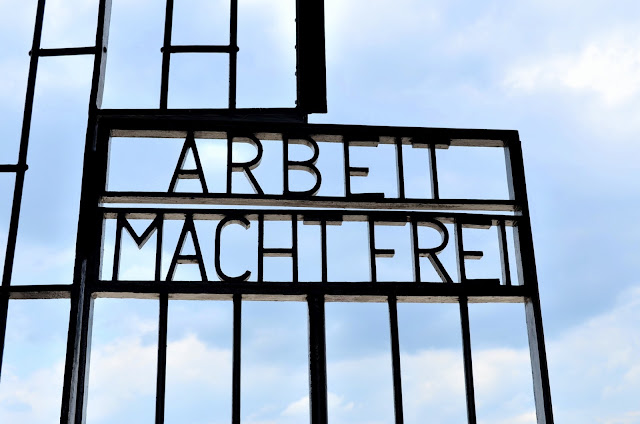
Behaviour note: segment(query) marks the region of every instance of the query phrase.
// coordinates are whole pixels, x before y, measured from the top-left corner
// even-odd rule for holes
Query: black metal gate
[[[0,299],[0,361],[3,352],[9,299],[71,298],[71,304],[61,416],[61,423],[83,423],[85,418],[87,378],[94,301],[98,297],[140,297],[159,300],[159,327],[156,422],[164,423],[168,301],[173,297],[192,299],[226,299],[233,303],[232,424],[240,423],[241,311],[243,300],[305,300],[308,304],[308,326],[311,423],[320,424],[328,422],[324,313],[325,301],[373,301],[388,302],[396,423],[403,423],[402,391],[398,334],[397,302],[458,302],[461,320],[468,422],[476,423],[468,302],[519,302],[525,304],[538,423],[553,423],[547,366],[520,140],[516,131],[326,125],[307,124],[308,113],[326,112],[323,0],[297,0],[297,107],[288,109],[236,109],[237,28],[238,0],[230,0],[230,45],[172,45],[173,0],[166,1],[159,109],[118,110],[101,108],[108,39],[111,0],[100,0],[95,46],[52,49],[40,48],[45,0],[38,1],[19,154],[16,164],[0,165],[0,172],[15,173],[15,185]],[[38,61],[42,56],[95,55],[90,98],[73,284],[16,286],[11,283],[27,158]],[[120,137],[184,138],[182,153],[168,190],[159,192],[109,191],[107,181],[110,142]],[[496,200],[443,198],[440,193],[436,150],[464,146],[504,149],[510,199]],[[167,109],[171,55],[182,53],[229,54],[229,101],[227,109]],[[368,225],[370,268],[367,282],[330,281],[327,275],[327,226],[346,221],[364,222]],[[352,193],[351,178],[368,173],[368,169],[350,165],[350,145],[375,147],[381,144],[394,145],[398,195],[393,199],[377,193]],[[375,242],[375,227],[394,224],[409,225],[412,239],[413,268],[411,281],[377,281],[376,259],[395,254]],[[220,258],[220,236],[226,225],[250,226],[252,222],[258,224],[258,272],[227,276]],[[466,277],[465,262],[483,253],[464,249],[462,228],[490,228],[498,229],[503,278],[479,280]],[[148,281],[128,281],[119,279],[120,241],[125,229],[139,247],[157,233],[155,278]],[[227,190],[212,192],[207,188],[194,140],[202,138],[227,140]],[[405,196],[403,146],[429,149],[431,197],[418,199]],[[322,259],[320,281],[305,281],[298,276],[297,224],[320,226]],[[261,160],[263,140],[277,140],[283,147],[282,193],[265,193],[251,171]],[[342,145],[344,196],[318,195],[323,176],[315,165],[321,146],[332,143]],[[215,266],[217,278],[208,279],[197,243],[195,220],[217,220]],[[182,232],[167,275],[161,275],[163,224],[169,220],[182,222]],[[270,256],[283,256],[292,258],[291,282],[267,281],[263,274],[263,259]],[[265,247],[264,224],[276,220],[291,224],[291,246]],[[104,226],[110,219],[116,224],[112,277],[105,279],[100,271],[103,258]],[[437,255],[451,239],[455,246],[459,280],[454,282]],[[258,153],[250,162],[234,162],[231,153],[234,142],[249,142]],[[200,281],[172,281],[178,264],[199,264]],[[316,183],[305,191],[290,187],[289,174],[293,169],[309,172]],[[442,245],[426,247],[419,242],[418,227],[434,228],[442,237]],[[293,161],[288,156],[289,145],[304,144],[314,153],[308,161]],[[428,258],[442,281],[421,281],[420,257]],[[232,184],[234,172],[245,174],[255,194],[237,193]],[[198,180],[202,189],[196,193],[175,192],[176,183],[184,178]],[[181,245],[188,234],[195,240],[196,254],[181,254]],[[508,256],[506,228],[513,227],[516,258]],[[152,222],[142,234],[136,233],[129,220],[147,219]],[[194,154],[196,166],[187,170],[181,164],[188,151]],[[518,282],[510,279],[513,267],[518,269]],[[444,224],[454,225],[451,236]]]

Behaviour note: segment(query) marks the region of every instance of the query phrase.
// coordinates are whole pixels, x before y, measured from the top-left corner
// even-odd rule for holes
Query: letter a
[[[179,179],[198,179],[201,185],[203,193],[208,193],[208,191],[205,178],[194,137],[193,132],[188,132],[186,139],[181,152],[175,169],[170,183],[168,192],[174,193]],[[195,163],[195,169],[184,169],[183,167],[186,161],[187,155],[189,150],[191,150]]]

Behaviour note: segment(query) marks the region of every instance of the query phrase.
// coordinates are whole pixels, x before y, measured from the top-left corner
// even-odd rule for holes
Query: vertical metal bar
[[[299,275],[298,262],[298,231],[297,214],[292,214],[292,253],[291,251],[292,259],[292,279],[293,283],[297,283]]]
[[[393,383],[394,393],[395,421],[396,424],[403,424],[402,384],[401,379],[400,349],[399,344],[398,318],[397,313],[397,299],[395,295],[390,295],[388,298],[390,325],[391,348],[392,358]]]
[[[430,165],[431,181],[432,195],[433,199],[439,199],[439,186],[437,169],[436,148],[435,144],[429,144],[429,154],[430,152],[429,159]]]
[[[229,109],[236,109],[237,78],[237,52],[238,48],[237,41],[238,13],[238,0],[231,0],[230,9],[230,45],[231,49],[229,55]]]
[[[553,417],[548,370],[540,304],[539,295],[536,294],[525,300],[525,311],[532,369],[534,390],[534,397],[536,406],[537,424],[553,424],[554,420]]]
[[[454,225],[454,234],[455,238],[456,254],[459,283],[463,283],[467,281],[466,275],[465,258],[463,240],[462,234],[463,232],[463,226],[459,219],[460,218],[456,218]]]
[[[27,157],[36,81],[38,62],[38,54],[31,54],[26,94],[17,167],[15,179],[11,213],[2,279],[2,287],[8,287],[11,283],[21,206],[25,174],[27,166]],[[38,0],[34,28],[34,33],[31,50],[36,53],[40,48],[45,5],[45,0]],[[8,309],[8,295],[0,301],[0,324],[2,328],[0,332],[0,379],[2,374],[2,364]]]
[[[119,271],[121,255],[121,247],[122,233],[124,228],[123,221],[124,217],[124,213],[118,213],[116,220],[116,228],[115,241],[113,262],[112,275],[112,280],[117,281],[119,277]]]
[[[369,247],[370,255],[370,272],[371,282],[377,282],[376,254],[375,243],[375,230],[374,219],[371,217],[369,217],[368,222]]]
[[[76,404],[76,423],[84,423],[86,415],[87,404],[86,399],[86,391],[89,379],[88,374],[90,366],[90,357],[92,336],[94,305],[94,297],[85,291],[84,294],[84,299],[82,303],[82,311],[83,317],[82,321],[80,338],[78,384]]]
[[[232,164],[233,162],[233,136],[227,132],[227,155],[226,168],[227,166],[226,173],[226,193],[230,195],[232,192],[233,168]]]
[[[321,230],[321,252],[322,282],[328,282],[328,275],[327,252],[327,224],[326,220],[320,220]]]
[[[98,6],[98,16],[96,34],[96,46],[90,95],[87,131],[84,156],[82,186],[73,284],[71,292],[71,304],[61,411],[61,424],[83,424],[86,414],[85,392],[87,388],[93,313],[93,296],[88,286],[99,279],[104,229],[104,217],[99,210],[100,195],[105,190],[108,161],[109,132],[98,133],[97,128],[98,111],[102,101],[111,9],[111,0],[100,0]]]
[[[155,424],[164,424],[165,406],[166,373],[167,347],[168,308],[168,293],[161,293],[159,300],[159,316],[158,339],[157,368],[156,408]]]
[[[501,220],[499,223],[498,228],[499,244],[501,261],[502,275],[502,283],[507,286],[512,286],[511,277],[511,273],[509,259],[508,247],[506,234],[505,221]]]
[[[343,156],[344,170],[345,186],[345,192],[344,196],[348,199],[351,195],[351,189],[350,180],[351,174],[350,169],[350,162],[349,141],[347,137],[343,137]]]
[[[88,131],[92,136],[93,143],[90,145],[95,149],[95,143],[96,139],[95,134],[95,125],[97,121],[97,111],[101,108],[104,89],[104,80],[106,69],[107,50],[108,44],[110,20],[111,16],[112,0],[100,0],[99,5],[98,18],[96,36],[96,54],[94,58],[94,64],[89,105],[89,126]]]
[[[156,248],[155,271],[155,280],[159,282],[161,279],[162,250],[163,238],[164,216],[165,214],[159,213],[156,219],[160,220],[159,221],[157,229],[157,238],[156,240],[157,244]]]
[[[466,297],[460,297],[459,301],[460,309],[461,328],[463,351],[466,397],[468,424],[476,424],[476,414],[473,375],[472,359],[468,309],[468,301]]]
[[[259,214],[258,217],[258,274],[257,281],[262,283],[264,276],[264,218],[264,214]]]
[[[309,335],[310,399],[310,424],[327,424],[328,420],[327,386],[325,316],[324,299],[324,295],[309,295],[307,299],[308,304],[309,322]]]
[[[297,64],[296,68],[297,80],[297,106],[302,109],[304,113],[327,113],[326,81],[325,35],[324,20],[324,0],[296,0],[296,50]]]
[[[410,216],[410,221],[412,236],[412,256],[414,268],[414,276],[415,282],[421,282],[420,256],[419,249],[418,227],[416,219],[414,216]]]
[[[15,181],[11,216],[7,241],[2,283],[3,286],[9,286],[11,281],[21,206],[22,197],[27,160],[28,147],[29,141],[33,108],[38,62],[38,54],[32,54],[30,58],[30,63],[24,109],[20,143],[18,158],[18,168]],[[40,47],[45,5],[45,0],[38,0],[32,45],[32,52],[36,52]]]
[[[525,310],[529,341],[537,419],[538,424],[553,424],[552,403],[544,337],[536,268],[525,180],[523,159],[520,140],[516,136],[506,141],[505,156],[510,196],[519,208],[521,216],[513,230],[519,279],[521,279],[520,283],[529,289],[530,295],[525,301]]]
[[[160,103],[160,109],[167,109],[169,81],[170,61],[171,54],[170,51],[172,32],[173,9],[174,1],[172,0],[166,0],[165,24],[164,29],[164,37],[162,55],[163,53],[162,62],[161,80]]]
[[[283,154],[282,162],[283,164],[282,170],[283,182],[283,193],[285,196],[290,192],[289,187],[290,187],[289,182],[289,139],[287,136],[283,136],[283,142],[282,140],[283,150],[282,148]]]
[[[7,323],[8,315],[9,292],[0,294],[0,370],[2,369],[3,355],[3,350],[6,334]],[[1,373],[0,376],[0,383],[1,381]]]
[[[240,424],[241,402],[241,334],[242,302],[242,295],[237,293],[233,295],[233,341],[232,386],[232,424]]]
[[[404,169],[402,143],[402,137],[396,137],[395,140],[396,151],[397,167],[397,172],[398,198],[403,200],[405,197],[405,192]]]
[[[435,199],[440,199],[439,190],[439,186],[437,169],[436,150],[434,142],[429,146],[430,157],[429,155],[430,167],[431,178],[432,198]]]

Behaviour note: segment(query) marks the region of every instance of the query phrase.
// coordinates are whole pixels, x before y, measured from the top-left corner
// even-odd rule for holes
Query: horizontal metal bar
[[[89,289],[96,297],[119,298],[142,298],[157,299],[161,293],[168,293],[172,299],[231,299],[234,294],[242,294],[244,300],[305,300],[308,294],[325,294],[328,301],[377,302],[385,302],[388,296],[397,293],[399,302],[456,303],[460,296],[469,296],[469,303],[484,303],[488,302],[507,303],[524,303],[530,296],[531,290],[525,286],[496,286],[490,287],[468,284],[419,283],[369,282],[299,282],[294,285],[290,282],[232,282],[168,281],[102,281],[90,285]],[[57,299],[70,298],[71,285],[27,285],[0,288],[0,293],[9,295],[9,299]]]
[[[329,124],[310,124],[299,122],[248,122],[222,122],[194,116],[190,120],[188,115],[172,114],[163,111],[159,115],[157,110],[120,110],[101,110],[100,123],[110,129],[113,136],[138,137],[163,137],[175,137],[172,132],[184,135],[189,131],[204,132],[207,137],[226,132],[260,134],[263,139],[276,139],[284,133],[291,134],[303,134],[318,137],[316,141],[335,142],[342,142],[344,138],[355,141],[373,140],[383,144],[395,144],[397,136],[401,138],[403,144],[410,144],[412,140],[418,145],[427,145],[433,143],[440,145],[451,145],[489,147],[503,147],[510,143],[518,143],[518,132],[514,130],[464,129],[418,127],[403,127]],[[200,114],[216,112],[220,114],[239,115],[243,113],[242,108],[232,111],[208,110]],[[256,111],[267,111],[271,109],[246,109],[245,112]],[[296,109],[272,109],[277,112],[287,111],[292,112]]]
[[[14,172],[25,171],[29,168],[28,167],[27,165],[13,164],[2,164],[4,165],[0,165],[0,172]]]
[[[455,303],[460,296],[468,296],[470,302],[494,302],[523,303],[532,292],[527,286],[489,286],[481,284],[394,282],[379,282],[373,283],[369,281],[355,282],[350,281],[334,282],[301,282],[265,281],[261,282],[239,281],[232,282],[214,281],[205,282],[199,281],[109,281],[101,280],[88,286],[88,290],[98,297],[158,298],[159,294],[168,293],[172,299],[230,299],[235,294],[242,294],[245,300],[303,300],[309,295],[325,295],[327,300],[340,301],[365,302],[369,301],[386,302],[389,295],[397,294],[398,302],[422,302]]]
[[[70,298],[72,284],[55,284],[45,285],[13,285],[0,287],[0,294],[8,294],[10,299],[49,299]]]
[[[112,191],[104,194],[101,198],[101,203],[164,204],[197,204],[220,205],[273,206],[300,207],[322,207],[382,209],[439,210],[461,210],[517,212],[519,209],[515,202],[510,200],[440,199],[403,199],[372,197],[354,195],[347,197],[311,196],[303,198],[294,196],[276,195],[241,194],[230,195],[222,193],[169,193],[147,192],[124,192]]]
[[[242,122],[248,121],[255,122],[259,121],[303,123],[306,122],[306,115],[300,110],[296,108],[258,108],[212,109],[104,109],[100,110],[100,116],[102,120],[106,119],[110,121],[114,119],[135,120],[142,118],[147,118],[154,119],[158,117],[165,119],[172,119],[179,117],[186,119],[213,121],[222,121],[227,122],[231,121]]]
[[[184,220],[187,215],[192,216],[194,220],[219,220],[228,216],[242,216],[250,220],[256,220],[261,216],[267,221],[289,221],[294,214],[305,223],[317,223],[321,221],[337,224],[350,221],[361,222],[373,219],[378,223],[390,222],[400,224],[406,223],[412,220],[417,221],[424,219],[436,219],[444,223],[461,222],[462,226],[466,228],[474,227],[479,228],[486,228],[490,225],[496,225],[503,221],[507,225],[518,225],[519,216],[487,214],[446,212],[398,211],[391,210],[377,211],[362,211],[327,209],[319,210],[291,209],[221,209],[217,208],[209,209],[159,208],[116,208],[102,207],[98,209],[108,219],[116,219],[118,214],[124,214],[126,219],[155,219],[160,213],[165,220]]]
[[[85,55],[96,54],[96,47],[94,46],[92,47],[63,48],[37,49],[37,55],[41,57],[60,56]],[[32,56],[32,50],[28,53]]]
[[[227,53],[238,52],[239,50],[238,46],[222,45],[174,45],[166,47],[161,48],[161,52],[176,53]]]

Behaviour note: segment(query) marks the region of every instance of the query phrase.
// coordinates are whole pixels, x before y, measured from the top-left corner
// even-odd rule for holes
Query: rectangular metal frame
[[[515,131],[459,130],[348,126],[312,126],[305,124],[308,113],[326,111],[323,0],[297,0],[298,107],[291,109],[239,109],[235,108],[237,39],[237,0],[231,0],[230,41],[229,46],[176,46],[171,43],[173,0],[167,0],[162,71],[161,101],[159,110],[101,110],[108,39],[111,0],[99,0],[95,46],[46,49],[40,48],[45,7],[45,0],[38,0],[28,78],[20,146],[17,163],[0,165],[0,172],[15,174],[15,182],[0,296],[0,373],[4,349],[9,299],[70,298],[71,304],[61,414],[61,424],[82,424],[85,420],[87,379],[94,298],[101,296],[145,297],[159,299],[159,327],[156,424],[164,421],[166,342],[169,298],[228,298],[234,306],[232,396],[232,424],[240,424],[241,307],[243,299],[305,299],[308,304],[309,322],[309,358],[311,424],[326,424],[328,419],[324,311],[324,302],[337,299],[356,301],[378,300],[388,302],[389,311],[396,424],[403,423],[402,394],[397,313],[397,302],[410,300],[459,302],[462,331],[468,422],[476,423],[468,308],[468,301],[512,301],[525,303],[538,424],[552,424],[553,418],[537,279],[520,141]],[[297,283],[254,284],[235,282],[177,284],[160,280],[147,283],[99,280],[104,217],[136,213],[133,209],[119,210],[102,206],[105,201],[134,201],[138,194],[106,193],[106,177],[108,150],[108,138],[117,131],[135,136],[136,132],[158,131],[164,133],[209,130],[222,127],[249,131],[295,131],[299,133],[342,135],[348,156],[348,140],[361,140],[372,134],[389,137],[390,142],[401,144],[410,138],[419,138],[430,145],[430,159],[435,165],[437,145],[461,143],[495,146],[497,140],[505,147],[510,197],[507,201],[470,201],[462,199],[440,199],[437,174],[432,174],[433,201],[419,204],[405,199],[403,186],[399,186],[400,200],[386,201],[379,198],[305,199],[283,196],[268,198],[237,196],[213,199],[211,203],[293,206],[417,209],[458,209],[511,211],[514,215],[472,216],[451,213],[450,219],[490,219],[499,225],[504,257],[505,225],[513,225],[520,285],[511,285],[508,258],[503,261],[503,286],[417,283],[412,285],[375,282],[375,258],[372,265],[372,280],[356,289],[343,283],[329,283],[323,266],[323,284],[313,286]],[[16,286],[11,284],[25,175],[38,62],[40,57],[94,54],[94,62],[84,160],[84,169],[73,284]],[[168,78],[171,55],[185,52],[230,54],[229,108],[221,110],[167,110]],[[364,211],[358,212],[367,220],[396,218],[402,212]],[[171,214],[170,209],[138,209],[138,215]],[[312,213],[308,210],[288,210],[281,212],[292,217]],[[163,199],[149,198],[143,201],[153,203]],[[344,213],[321,211],[326,215]],[[326,244],[326,225],[323,240]]]

